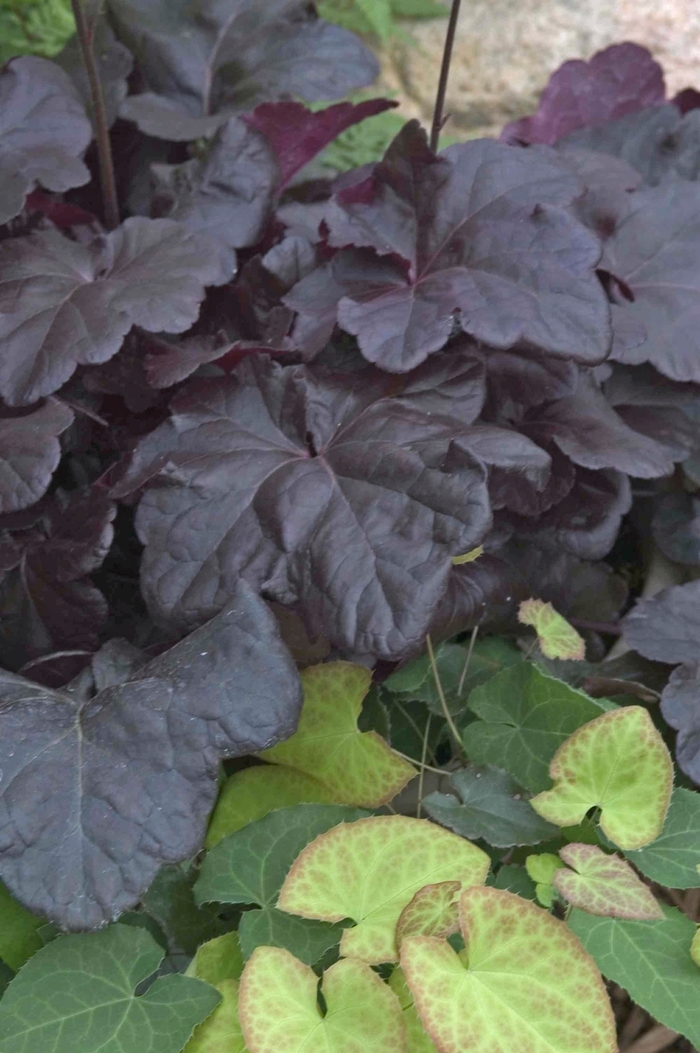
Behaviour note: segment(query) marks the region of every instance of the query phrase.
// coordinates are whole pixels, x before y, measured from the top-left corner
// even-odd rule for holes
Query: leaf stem
[[[467,674],[471,661],[476,640],[478,633],[479,627],[477,624],[472,631],[470,641],[464,666],[460,677],[457,694],[461,697]]]
[[[83,5],[83,0],[71,0],[81,54],[88,81],[92,111],[92,117],[97,149],[103,208],[103,218],[106,227],[111,230],[118,226],[120,220],[110,136],[104,99],[95,57],[94,36],[96,19],[89,25]]]
[[[462,0],[452,0],[451,10],[446,35],[441,67],[430,135],[430,146],[433,152],[437,152],[440,134],[443,124],[443,112],[450,67],[453,48],[460,8]]]
[[[447,703],[436,662],[431,638],[429,633],[426,638],[426,643],[432,672],[444,717],[461,753],[463,749],[461,737]]]
[[[417,799],[417,804],[416,817],[421,818],[424,778],[426,767],[426,760],[432,713],[428,712],[423,738]]]
[[[447,776],[451,773],[443,768],[438,768],[417,760],[402,752],[392,747],[391,748],[393,753],[402,759],[407,761],[416,767],[435,773],[442,776]]]

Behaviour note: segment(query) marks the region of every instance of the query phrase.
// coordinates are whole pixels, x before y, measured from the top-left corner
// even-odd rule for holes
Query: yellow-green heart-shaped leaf
[[[336,803],[336,795],[322,783],[311,775],[280,765],[267,764],[241,770],[227,779],[222,788],[207,831],[206,848],[212,848],[225,837],[241,829],[249,823],[262,818],[274,810],[304,803]]]
[[[414,1004],[414,999],[400,967],[395,967],[388,982],[398,999],[402,1010],[406,1030],[407,1048],[407,1053],[437,1053],[435,1045],[425,1031],[421,1022]]]
[[[550,659],[581,660],[585,659],[585,641],[564,617],[556,611],[552,604],[539,599],[530,599],[521,603],[518,612],[518,620],[523,624],[533,627],[536,631],[541,651],[544,656]]]
[[[618,856],[605,853],[598,846],[574,843],[561,848],[560,857],[568,866],[555,871],[551,882],[559,893],[571,904],[595,915],[641,920],[662,920],[664,915],[659,904],[649,889],[636,875],[629,864]]]
[[[221,1003],[203,1023],[196,1027],[192,1036],[184,1048],[183,1053],[247,1053],[238,1013],[238,983],[235,979],[221,980],[217,987],[222,997]]]
[[[523,898],[495,888],[469,888],[460,898],[460,922],[466,949],[458,955],[446,941],[418,935],[403,940],[401,965],[424,1027],[440,1053],[577,1053],[613,1053],[617,1048],[614,1019],[603,981],[592,959],[565,925]]]
[[[690,952],[693,962],[700,968],[700,927],[696,932],[692,940]]]
[[[245,968],[240,982],[239,1011],[244,1037],[249,1053],[362,1053],[406,1053],[405,1027],[401,1007],[394,993],[367,965],[356,960],[340,960],[323,975],[322,990],[326,1011],[323,1016],[318,1001],[318,978],[312,969],[281,948],[259,947],[254,951]]]
[[[396,928],[396,946],[399,951],[404,938],[411,935],[428,935],[446,937],[459,931],[459,917],[457,899],[458,894],[461,890],[460,881],[446,881],[428,885],[418,890],[400,914]]]
[[[535,892],[538,902],[547,908],[551,908],[554,902],[555,892],[553,881],[554,874],[564,865],[558,856],[552,853],[538,853],[529,855],[525,861],[527,873],[535,883]]]
[[[394,815],[373,817],[339,825],[316,837],[295,860],[282,887],[277,905],[280,910],[314,919],[336,922],[350,918],[356,926],[344,930],[340,945],[341,954],[374,964],[398,960],[394,931],[401,913],[416,893],[426,885],[455,880],[463,887],[483,884],[489,868],[489,858],[480,848],[428,821]]]
[[[264,759],[306,773],[324,784],[337,802],[367,807],[377,807],[388,802],[417,774],[413,766],[396,755],[376,732],[360,732],[357,725],[363,701],[370,687],[371,673],[363,667],[346,662],[335,662],[308,668],[301,673],[304,701],[298,729],[288,740],[259,755]]]
[[[230,932],[200,945],[184,975],[195,977],[218,987],[222,981],[231,979],[238,980],[243,969],[244,961],[240,946],[239,936],[237,932]]]
[[[607,837],[622,849],[638,849],[652,841],[661,833],[671,797],[673,776],[672,762],[667,748],[646,710],[641,707],[629,706],[610,711],[577,729],[559,748],[550,763],[550,775],[556,786],[537,795],[529,802],[542,817],[560,826],[572,826],[581,822],[589,809],[596,806],[601,808],[600,826]]]

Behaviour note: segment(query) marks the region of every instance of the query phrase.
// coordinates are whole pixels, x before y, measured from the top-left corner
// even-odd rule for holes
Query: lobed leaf
[[[0,417],[0,514],[18,511],[38,501],[48,489],[53,473],[57,467],[61,456],[59,437],[73,422],[74,416],[68,406],[55,400],[47,400],[44,404],[25,415]]]
[[[557,890],[554,884],[554,875],[565,866],[559,857],[553,853],[544,852],[528,855],[525,861],[526,873],[535,884],[534,892],[538,903],[549,909],[553,906]],[[502,885],[498,885],[497,887],[509,887]]]
[[[557,891],[572,905],[595,915],[641,920],[656,920],[664,917],[661,907],[649,889],[636,875],[628,863],[614,855],[608,855],[596,846],[572,843],[560,849],[560,858],[569,866],[557,870],[553,875],[552,882]]]
[[[682,663],[694,663],[697,659],[697,642],[700,631],[700,580],[660,590],[654,597],[639,600],[631,612],[624,617],[622,624],[624,641],[632,648],[647,658],[671,664]]]

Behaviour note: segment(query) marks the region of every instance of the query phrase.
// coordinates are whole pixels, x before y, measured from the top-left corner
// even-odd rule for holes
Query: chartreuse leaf
[[[371,685],[371,672],[365,668],[348,662],[335,662],[306,668],[301,674],[304,697],[302,712],[297,731],[286,741],[260,754],[263,759],[287,766],[311,776],[323,783],[337,802],[367,807],[377,807],[388,802],[417,774],[414,767],[394,754],[384,740],[373,731],[360,732],[357,725],[363,701]]]
[[[308,964],[315,964],[328,949],[338,943],[341,933],[340,927],[323,921],[310,921],[280,912],[275,906],[280,889],[292,864],[303,848],[319,834],[339,824],[351,822],[368,814],[358,809],[336,805],[303,804],[292,808],[277,810],[220,841],[206,856],[195,887],[195,897],[198,903],[213,902],[237,904],[256,904],[262,909],[246,911],[242,916],[238,932],[244,960],[248,958],[256,946],[263,944],[285,947]]]
[[[700,860],[700,793],[677,787],[673,792],[662,831],[658,838],[639,850],[625,852],[626,857],[649,878],[664,886],[681,889],[700,887],[700,874],[698,867]]]
[[[664,921],[635,921],[598,917],[576,909],[569,915],[568,924],[594,959],[605,977],[625,988],[633,1001],[648,1011],[657,1021],[686,1036],[693,1046],[700,1046],[700,971],[691,959],[690,948],[696,929],[692,920],[675,908],[664,907]]]
[[[596,846],[574,843],[566,846],[560,850],[560,857],[568,866],[555,871],[552,880],[555,889],[571,904],[595,915],[641,920],[658,920],[664,917],[661,907],[649,889],[636,875],[628,863],[617,856],[607,854]]]
[[[657,838],[662,830],[672,791],[673,771],[671,757],[647,710],[637,706],[629,706],[607,712],[579,729],[559,748],[550,765],[550,773],[555,786],[532,799],[531,805],[544,818],[561,826],[571,826],[581,822],[590,808],[601,807],[600,825],[603,831],[615,844],[624,849],[640,848]]]
[[[279,765],[266,764],[241,770],[227,779],[222,788],[209,824],[206,841],[206,848],[212,848],[223,838],[242,828],[248,823],[262,818],[270,812],[277,809],[303,803],[334,803],[335,795],[313,776]]]
[[[539,903],[549,909],[553,904],[555,896],[553,881],[555,873],[564,866],[559,857],[552,853],[530,854],[526,859],[525,864],[527,873],[535,885],[535,894]]]
[[[700,968],[700,929],[698,929],[695,934],[691,943],[690,953],[693,961]]]
[[[407,1046],[407,1053],[437,1053],[436,1047],[425,1031],[421,1022],[414,1004],[414,998],[406,982],[405,977],[400,967],[395,967],[389,979],[389,987],[393,990],[397,997],[402,1010],[406,1032]]]
[[[319,836],[302,851],[289,872],[280,893],[277,907],[283,911],[330,922],[352,919],[356,925],[344,931],[340,945],[341,954],[375,964],[397,960],[395,931],[399,916],[418,890],[429,884],[458,880],[463,888],[484,883],[489,867],[489,856],[469,842],[427,821],[397,815],[372,817],[338,826]]]
[[[240,982],[239,1009],[245,1042],[249,1053],[298,1053],[302,1051],[330,1053],[348,1053],[353,1050],[369,1053],[405,1053],[405,1028],[400,1004],[390,988],[365,964],[356,960],[339,961],[324,973],[321,989],[326,1008],[324,1016],[318,1004],[318,976],[308,967],[282,948],[258,947],[247,963]]]
[[[530,1053],[613,1053],[617,1047],[613,1015],[603,982],[592,959],[564,924],[521,897],[493,888],[466,889],[460,897],[460,924],[466,949],[458,955],[446,941],[417,935],[403,940],[401,965],[424,1027],[441,1053],[491,1053],[495,1050],[526,1050]]]
[[[491,764],[510,772],[519,783],[535,794],[551,785],[548,770],[549,762],[559,746],[578,728],[601,714],[607,707],[561,681],[546,675],[533,663],[520,662],[504,670],[473,691],[469,698],[469,707],[481,720],[468,725],[463,734],[465,749],[470,759],[478,764]]]
[[[518,621],[535,629],[542,654],[548,659],[581,660],[585,659],[585,641],[564,617],[556,611],[552,604],[539,599],[530,599],[521,603],[518,612]]]
[[[396,946],[399,951],[404,938],[411,935],[425,935],[446,937],[458,931],[459,923],[457,897],[461,890],[460,881],[447,881],[425,886],[418,890],[399,916],[395,934]]]
[[[30,957],[44,945],[37,931],[45,923],[45,919],[33,915],[14,899],[4,886],[0,882],[0,958],[16,972]]]
[[[114,925],[98,932],[60,937],[37,952],[10,983],[0,1003],[0,1049],[5,1053],[33,1053],[38,1050],[49,1050],[53,1053],[150,1053],[180,1053],[196,1025],[210,1015],[222,998],[216,990],[198,979],[176,974],[160,977],[141,995],[135,995],[136,987],[156,971],[165,953],[146,930],[137,927]]]
[[[238,1014],[238,980],[243,968],[243,961],[237,932],[231,932],[201,945],[186,971],[186,975],[195,977],[213,985],[219,990],[222,1000],[210,1016],[196,1028],[192,1037],[185,1048],[184,1053],[245,1053],[245,1047]]]

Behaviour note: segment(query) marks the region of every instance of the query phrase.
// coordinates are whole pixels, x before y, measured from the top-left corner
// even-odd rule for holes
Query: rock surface
[[[689,85],[700,86],[700,4],[695,0],[465,0],[461,10],[445,109],[452,115],[447,130],[454,135],[497,134],[504,123],[532,112],[551,72],[569,58],[585,58],[612,43],[630,40],[648,47],[665,70],[670,95]],[[406,30],[385,55],[383,79],[387,87],[396,90],[406,116],[418,116],[427,122],[432,112],[447,22],[443,18],[405,25]],[[444,0],[447,15],[449,2]]]

